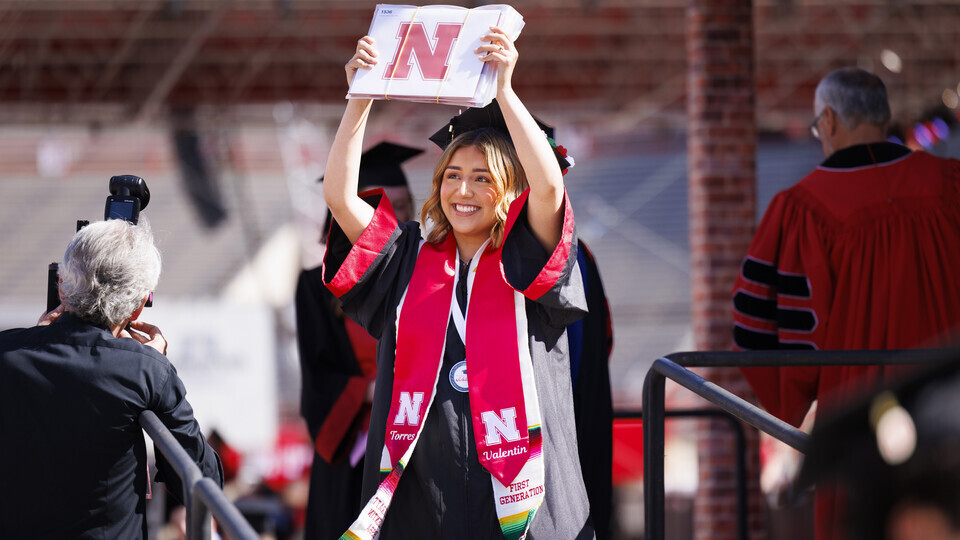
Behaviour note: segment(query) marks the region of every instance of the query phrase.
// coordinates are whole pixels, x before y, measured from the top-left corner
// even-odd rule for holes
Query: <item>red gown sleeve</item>
[[[825,245],[825,228],[821,218],[814,210],[796,200],[796,196],[789,190],[777,195],[771,202],[752,241],[733,290],[734,316],[734,341],[736,350],[793,349],[821,349],[823,344],[824,327],[820,324],[830,307],[832,285]],[[768,412],[798,427],[816,396],[821,371],[817,366],[741,368],[761,404]]]

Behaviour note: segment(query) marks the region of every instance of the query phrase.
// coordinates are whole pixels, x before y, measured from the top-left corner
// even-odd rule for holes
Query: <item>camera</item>
[[[124,219],[132,223],[137,224],[140,211],[146,207],[150,199],[150,193],[145,181],[140,177],[132,175],[118,175],[110,178],[109,189],[111,195],[107,197],[105,207],[104,219]]]
[[[150,192],[144,179],[134,175],[117,175],[111,177],[109,181],[109,189],[110,195],[106,198],[104,214],[104,220],[115,219],[123,219],[137,225],[140,212],[148,205],[150,198]],[[50,263],[48,270],[46,312],[54,309],[60,304],[59,291],[58,263]],[[90,222],[85,220],[78,220],[76,230],[77,232]],[[147,305],[152,306],[152,293]]]

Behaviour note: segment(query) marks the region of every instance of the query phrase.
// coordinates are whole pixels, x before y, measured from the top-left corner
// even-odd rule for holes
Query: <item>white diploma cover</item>
[[[518,37],[524,24],[522,16],[510,6],[501,4],[483,6],[470,9],[456,6],[438,5],[420,7],[403,5],[378,4],[369,31],[378,54],[378,63],[371,69],[358,69],[346,98],[388,99],[479,107],[487,105],[495,97],[497,69],[494,62],[482,62],[474,50],[483,44],[479,38],[490,32],[490,26],[499,26],[513,41]]]

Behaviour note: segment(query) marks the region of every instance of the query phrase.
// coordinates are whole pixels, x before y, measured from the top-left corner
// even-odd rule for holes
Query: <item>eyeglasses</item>
[[[813,120],[809,126],[810,132],[814,138],[818,139],[820,138],[820,134],[818,126],[818,122],[823,116],[826,109],[823,109]]]

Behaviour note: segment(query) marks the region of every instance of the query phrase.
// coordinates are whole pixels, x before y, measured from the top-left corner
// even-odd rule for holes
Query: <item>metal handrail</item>
[[[695,374],[683,367],[769,367],[778,366],[905,365],[930,364],[946,360],[958,352],[954,349],[913,349],[885,351],[815,351],[797,350],[685,352],[671,354],[654,361],[644,381],[642,406],[644,411],[643,433],[645,536],[646,540],[662,540],[665,536],[664,448],[665,380],[669,378],[740,419],[803,452],[807,446],[810,437],[752,404]]]
[[[258,540],[259,536],[234,505],[230,502],[212,479],[204,477],[196,464],[168,429],[152,411],[143,411],[138,419],[140,424],[181,479],[183,486],[183,500],[185,505],[187,526],[186,536],[187,540],[207,540],[211,538],[211,514],[233,540]]]
[[[736,451],[736,490],[738,507],[737,518],[737,538],[741,540],[747,540],[748,536],[747,523],[747,502],[748,498],[747,487],[746,454],[746,435],[743,427],[736,417],[721,409],[680,409],[665,411],[665,418],[701,418],[710,417],[723,419],[728,421],[735,435],[736,441],[735,447]],[[614,410],[613,419],[643,419],[643,410],[627,410]]]

